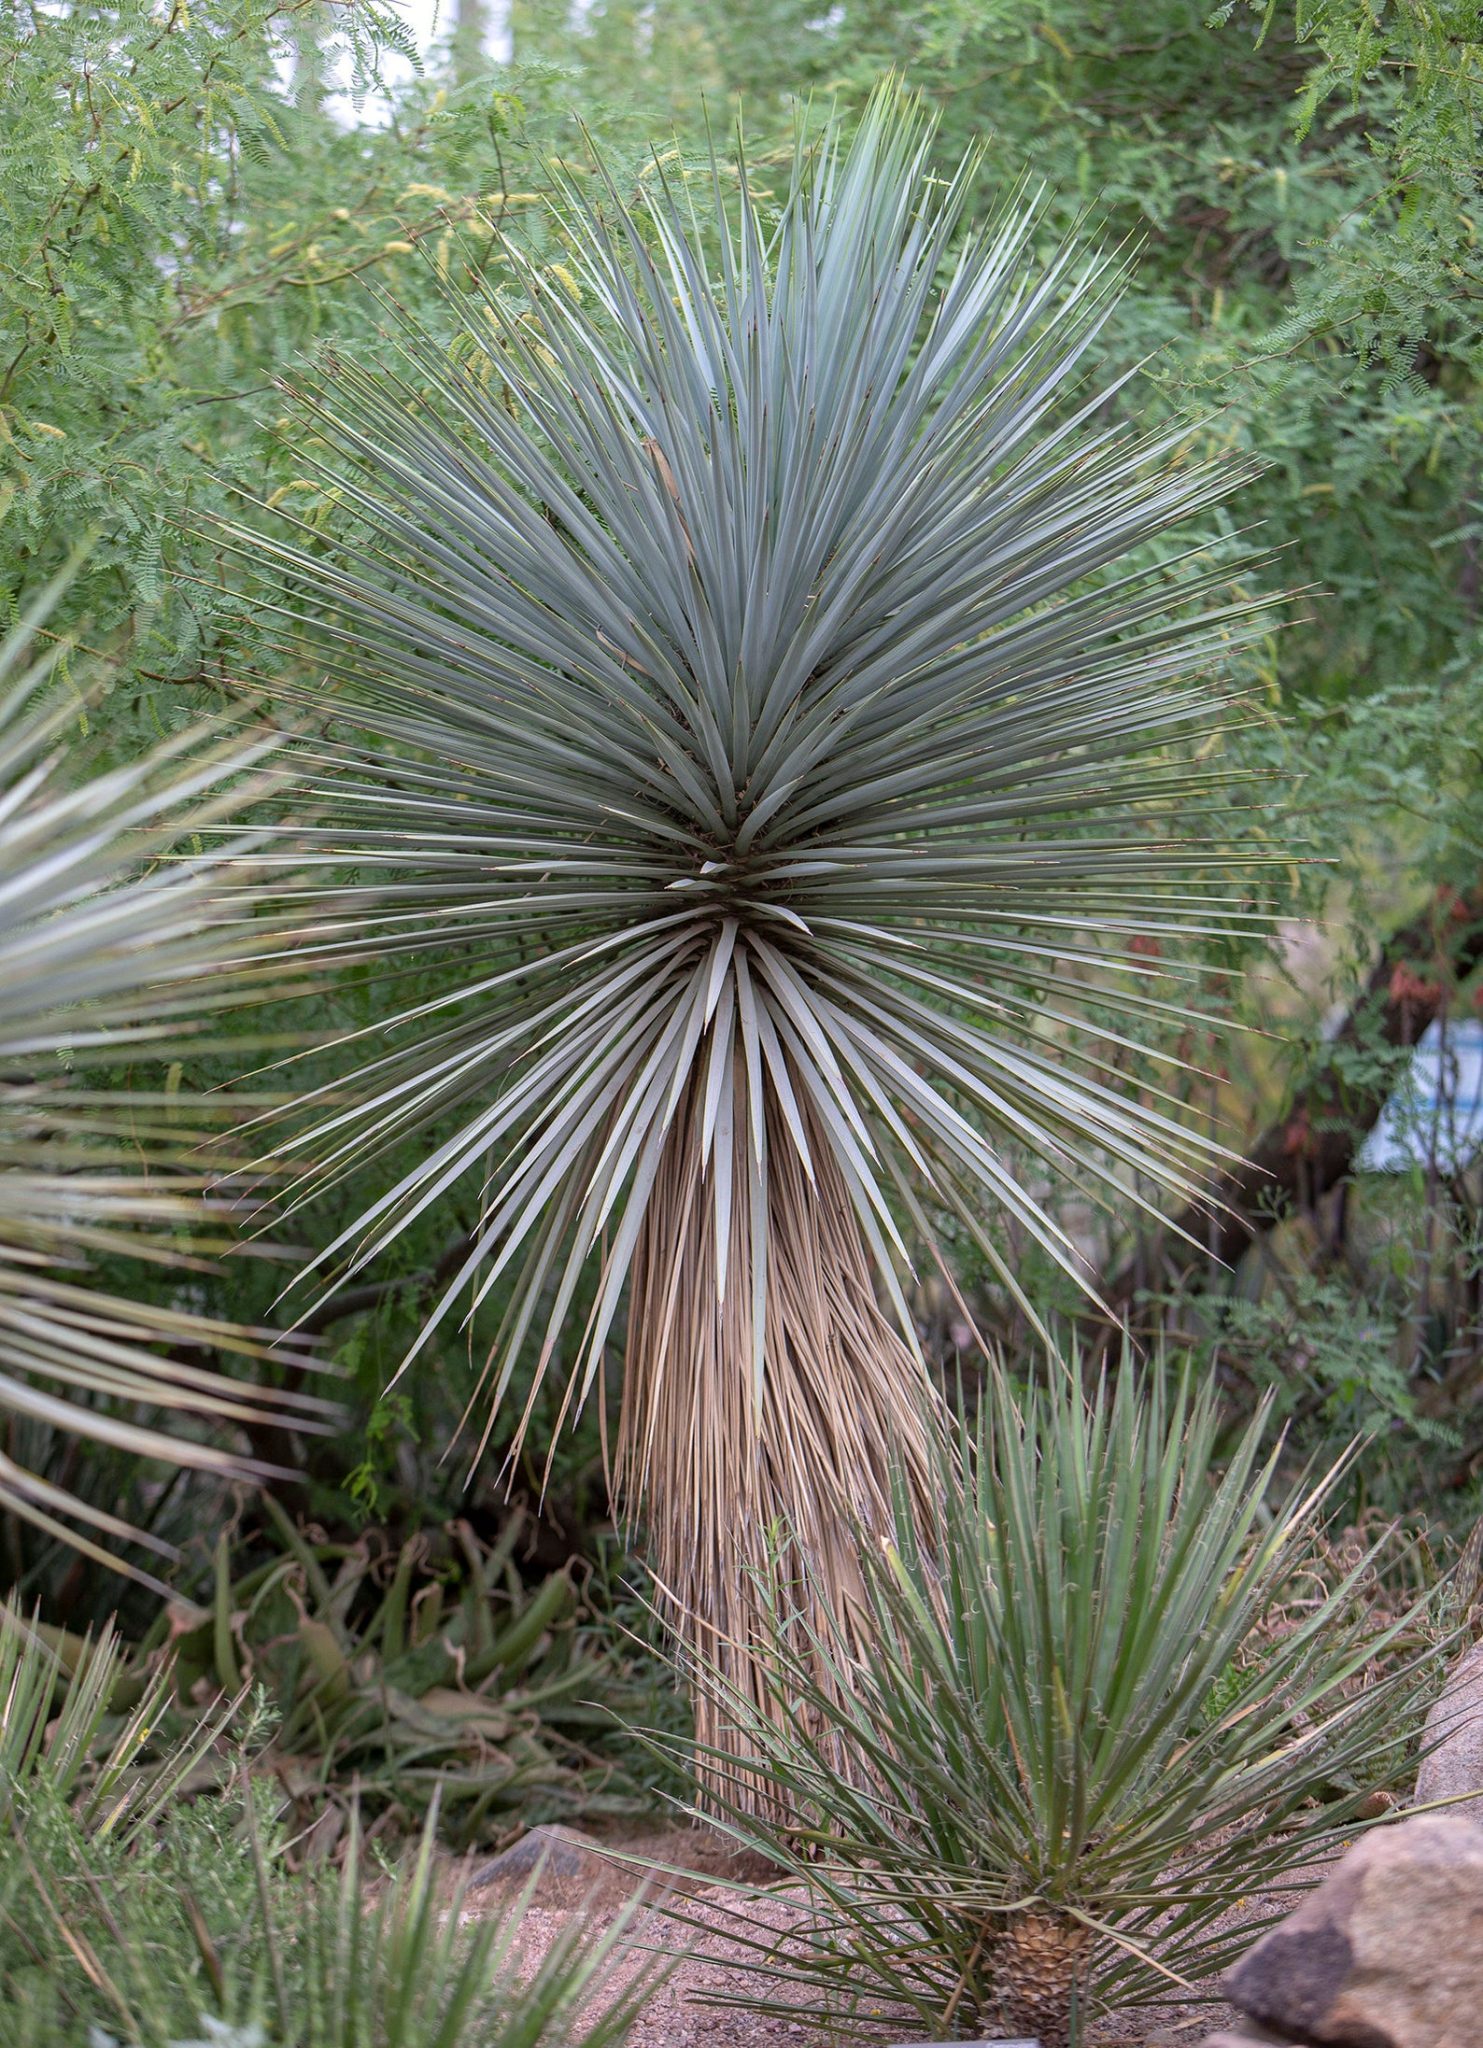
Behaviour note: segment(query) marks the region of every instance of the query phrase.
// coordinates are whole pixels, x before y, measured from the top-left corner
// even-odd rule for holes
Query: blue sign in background
[[[1367,1171],[1397,1171],[1434,1164],[1440,1172],[1451,1173],[1468,1166],[1483,1145],[1483,1021],[1473,1018],[1435,1020],[1415,1047],[1409,1067],[1363,1145],[1356,1164]]]

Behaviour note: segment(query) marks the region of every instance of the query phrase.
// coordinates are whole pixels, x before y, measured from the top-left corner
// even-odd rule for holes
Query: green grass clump
[[[440,1888],[434,1858],[435,1812],[411,1861],[393,1869],[374,1855],[353,1812],[339,1868],[292,1869],[281,1798],[270,1775],[249,1768],[250,1724],[229,1738],[235,1708],[226,1704],[161,1756],[151,1752],[155,1719],[168,1705],[169,1673],[162,1673],[124,1707],[134,1689],[114,1641],[102,1637],[68,1674],[53,1649],[12,1611],[0,1608],[0,1977],[7,1989],[6,2048],[186,2048],[205,2039],[216,2048],[616,2048],[658,1980],[652,1961],[610,1975],[625,1936],[625,1916],[595,1937],[575,1917],[532,1970],[519,1951],[525,1897],[493,1916],[465,1919],[463,1886]],[[194,1790],[202,1774],[216,1780],[223,1751],[233,1760],[224,1789]]]

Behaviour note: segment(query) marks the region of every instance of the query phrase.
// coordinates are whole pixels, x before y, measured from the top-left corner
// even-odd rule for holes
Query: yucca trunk
[[[643,1507],[649,1555],[665,1616],[700,1680],[695,1699],[698,1742],[741,1758],[747,1752],[723,1703],[728,1692],[770,1712],[764,1664],[780,1610],[850,1654],[866,1643],[858,1531],[892,1528],[892,1469],[919,1506],[929,1499],[933,1388],[923,1363],[877,1302],[869,1251],[836,1156],[807,1108],[800,1111],[811,1158],[806,1168],[773,1092],[764,1090],[766,1232],[761,1259],[746,1135],[749,1113],[745,1074],[738,1070],[729,1223],[714,1184],[716,1152],[704,1163],[704,1089],[693,1081],[669,1136],[636,1250],[632,1272],[617,1475],[625,1501]]]
[[[1084,2014],[1089,1986],[1092,1936],[1083,1923],[1045,1909],[1014,1914],[995,1949],[997,2005],[997,2023],[1007,2036],[1037,2037],[1043,2048],[1070,2048],[1073,2009],[1079,2005]]]

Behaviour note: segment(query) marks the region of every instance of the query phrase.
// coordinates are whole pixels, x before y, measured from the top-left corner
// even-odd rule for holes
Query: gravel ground
[[[749,1978],[729,1930],[740,1902],[754,1927],[783,1930],[798,1920],[804,1908],[795,1894],[739,1901],[734,1886],[761,1880],[765,1871],[732,1854],[723,1838],[706,1830],[677,1828],[604,1844],[607,1854],[574,1852],[568,1837],[558,1868],[550,1864],[542,1873],[524,1923],[526,1945],[533,1961],[577,1914],[605,1926],[646,1879],[684,1893],[683,1911],[697,1924],[686,1931],[658,1911],[642,1911],[629,1932],[638,1946],[687,1946],[691,1953],[646,2007],[631,2038],[631,2048],[822,2048],[855,2048],[917,2038],[912,2022],[903,2022],[899,2033],[846,2029],[831,2038],[803,2025],[745,2008],[713,2008],[702,2002],[707,1992],[749,1990]],[[1091,2036],[1098,2048],[1192,2048],[1232,2016],[1225,2006],[1184,2006],[1107,2018]],[[529,1880],[518,1868],[479,1888],[470,1898],[470,1910],[497,1909]],[[653,1874],[664,1867],[692,1872],[688,1879],[661,1879]]]

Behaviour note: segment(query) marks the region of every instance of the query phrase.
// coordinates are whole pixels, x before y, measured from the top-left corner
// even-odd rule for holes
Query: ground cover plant
[[[902,1500],[891,1541],[860,1540],[872,1647],[858,1658],[792,1604],[779,1603],[768,1645],[772,1715],[732,1691],[725,1704],[745,1730],[745,1765],[717,1757],[710,1787],[740,1839],[809,1895],[811,1918],[781,1938],[760,1931],[743,1905],[732,1928],[769,1984],[722,1998],[899,2037],[908,2014],[925,2037],[1037,2036],[1050,2048],[1081,2040],[1091,2018],[1213,1980],[1288,1903],[1302,1876],[1411,1784],[1419,1729],[1457,1634],[1446,1626],[1435,1580],[1382,1619],[1366,1597],[1392,1532],[1334,1573],[1323,1536],[1338,1471],[1277,1491],[1260,1414],[1218,1461],[1218,1398],[1172,1373],[1089,1387],[1064,1368],[1027,1393],[993,1374],[977,1424],[938,1465],[935,1513],[924,1533]]]
[[[169,1672],[136,1689],[115,1641],[106,1636],[78,1651],[68,1669],[22,1614],[0,1608],[0,1964],[7,1995],[7,2041],[19,2048],[54,2048],[88,2039],[121,2048],[179,2048],[204,2036],[223,2048],[616,2048],[659,1979],[654,1960],[634,1959],[623,1981],[603,1984],[626,1930],[623,1918],[595,1937],[576,1919],[532,1968],[519,1951],[523,1899],[468,1922],[463,1888],[438,1885],[431,1829],[402,1868],[371,1857],[354,1815],[338,1870],[320,1863],[293,1875],[273,1780],[254,1771],[252,1713],[244,1696],[223,1703],[162,1754],[156,1724],[168,1716]],[[190,1792],[200,1764],[225,1755],[229,1766],[220,1792]]]

